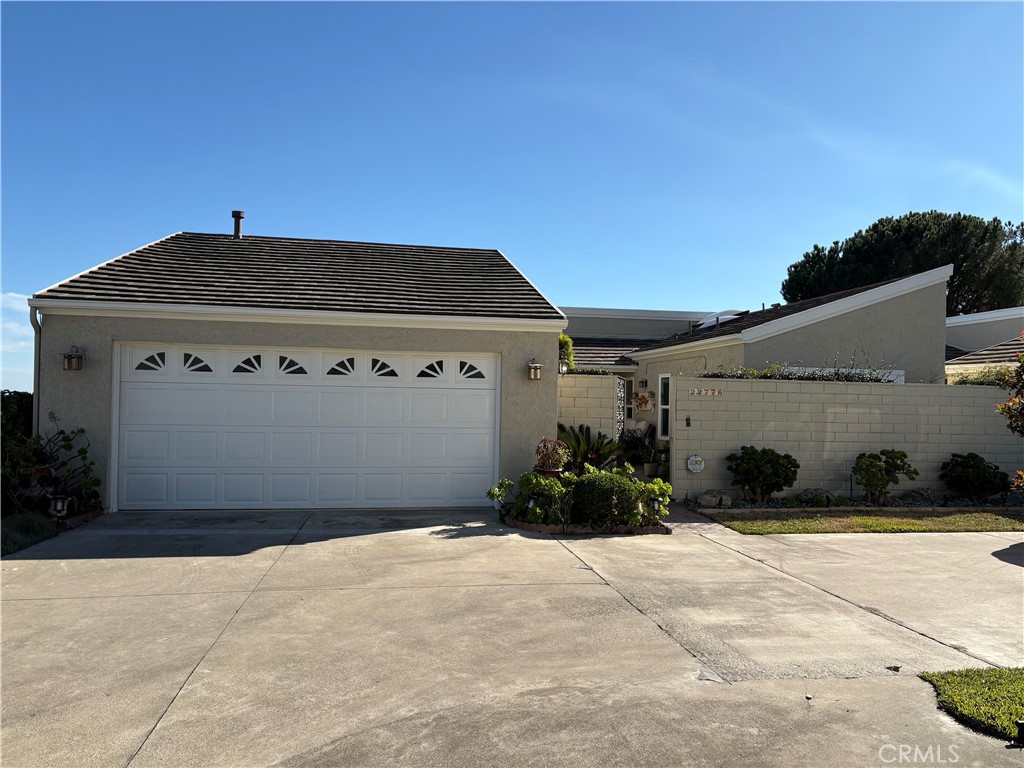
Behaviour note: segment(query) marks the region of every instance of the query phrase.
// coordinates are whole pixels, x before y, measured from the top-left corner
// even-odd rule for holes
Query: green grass
[[[44,515],[30,512],[5,515],[0,520],[0,554],[6,556],[56,535],[58,531],[58,526],[52,519]]]
[[[1024,531],[1024,510],[1001,511],[920,511],[909,508],[891,509],[874,509],[869,511],[831,510],[796,511],[784,509],[710,510],[700,509],[700,513],[740,533],[758,535],[781,534],[942,532]]]
[[[1016,720],[1024,718],[1024,668],[1014,668],[992,669],[966,669],[957,671],[936,673],[924,673],[919,676],[934,686],[940,707],[958,721],[978,731],[1011,741],[1015,739],[1017,733]]]

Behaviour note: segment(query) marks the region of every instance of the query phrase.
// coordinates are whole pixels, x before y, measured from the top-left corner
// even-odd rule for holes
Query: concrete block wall
[[[1007,399],[1006,391],[993,387],[953,386],[938,384],[885,384],[676,378],[672,434],[672,482],[677,499],[709,489],[731,489],[733,498],[739,498],[739,489],[731,485],[733,475],[727,470],[725,457],[745,445],[770,448],[793,455],[801,464],[796,485],[785,493],[819,487],[849,496],[851,467],[859,453],[891,449],[907,451],[909,463],[922,473],[916,481],[902,480],[892,491],[898,493],[917,487],[945,487],[939,478],[940,466],[954,453],[977,452],[1009,474],[1024,467],[1024,440],[1010,432],[994,405]],[[706,470],[698,475],[687,470],[687,458],[695,453],[705,459]],[[864,494],[855,483],[854,495]]]
[[[616,438],[616,401],[618,377],[613,375],[596,376],[592,375],[575,375],[571,373],[558,378],[557,408],[558,422],[568,425],[588,425],[595,431],[600,431],[613,438]]]

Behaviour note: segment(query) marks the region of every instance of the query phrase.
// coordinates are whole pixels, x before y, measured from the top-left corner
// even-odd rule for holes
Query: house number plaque
[[[724,390],[719,388],[690,388],[687,393],[692,396],[721,396],[724,394]]]
[[[694,454],[687,459],[687,466],[688,470],[694,473],[699,473],[705,470],[705,461],[701,456]]]

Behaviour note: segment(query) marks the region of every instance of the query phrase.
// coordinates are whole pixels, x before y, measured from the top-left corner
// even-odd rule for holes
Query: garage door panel
[[[265,482],[265,476],[261,473],[224,473],[223,478],[223,500],[227,503],[261,505],[266,501],[264,492]]]
[[[224,431],[224,460],[226,464],[244,464],[263,463],[266,459],[267,434],[262,431]]]
[[[494,481],[497,356],[331,350],[213,347],[206,345],[131,346],[122,356],[119,419],[119,504],[124,509],[286,507],[424,506],[485,504],[485,491]]]
[[[217,462],[219,458],[219,433],[215,431],[179,431],[175,434],[174,457],[176,462],[187,463],[203,463],[208,465]]]

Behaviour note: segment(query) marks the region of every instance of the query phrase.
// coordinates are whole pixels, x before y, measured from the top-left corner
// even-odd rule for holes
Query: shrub
[[[566,360],[570,371],[574,369],[575,365],[574,357],[573,340],[566,333],[561,333],[559,337],[559,358]]]
[[[841,365],[837,361],[832,365],[825,365],[809,370],[797,370],[788,364],[772,363],[762,369],[740,366],[696,373],[697,378],[715,378],[843,382],[857,383],[861,382],[874,383],[883,383],[892,381],[893,368],[884,366],[880,367],[868,366],[861,368],[855,367],[852,359],[849,367]]]
[[[572,521],[597,526],[631,522],[636,515],[640,496],[637,484],[625,477],[612,473],[598,473],[581,476],[576,482],[573,490],[572,511]]]
[[[619,444],[603,433],[598,431],[595,437],[592,432],[591,427],[587,425],[571,426],[567,427],[559,422],[558,427],[558,437],[566,445],[569,452],[569,458],[564,467],[569,471],[578,474],[582,473],[585,465],[589,464],[599,469],[606,467],[613,462],[620,452]]]
[[[882,505],[886,504],[889,485],[898,485],[900,473],[910,480],[915,479],[920,473],[907,462],[907,453],[896,450],[883,450],[879,453],[860,453],[856,459],[852,471],[854,478],[864,489],[869,502],[875,505]]]
[[[940,476],[955,493],[980,503],[996,494],[1007,494],[1010,489],[1010,480],[1008,474],[999,470],[998,466],[988,461],[978,454],[972,452],[965,454],[953,453],[950,460],[942,464]]]
[[[1002,388],[1007,388],[1010,371],[1009,367],[987,367],[980,370],[952,374],[947,382],[952,385],[996,386]]]
[[[1007,375],[1004,387],[1010,391],[1010,400],[997,405],[997,411],[1003,414],[1007,420],[1007,427],[1013,433],[1024,437],[1024,352],[1017,356],[1018,365],[1010,370]],[[1024,340],[1024,330],[1020,334]]]
[[[728,470],[735,476],[731,484],[741,487],[746,500],[753,503],[762,503],[768,500],[773,492],[779,492],[794,485],[800,465],[798,461],[789,454],[782,454],[770,448],[757,449],[753,446],[742,446],[739,454],[733,453],[726,457]]]

